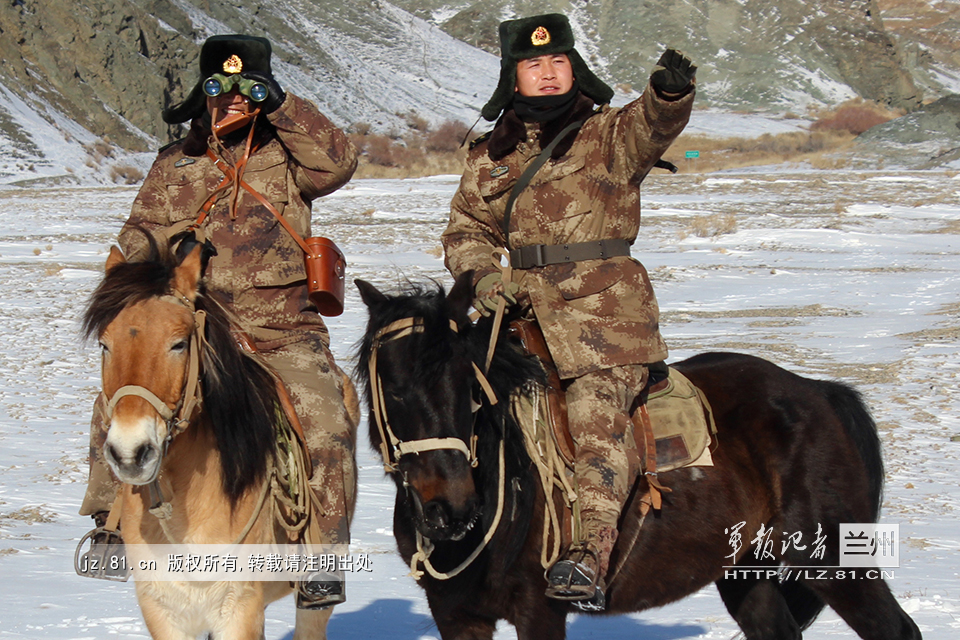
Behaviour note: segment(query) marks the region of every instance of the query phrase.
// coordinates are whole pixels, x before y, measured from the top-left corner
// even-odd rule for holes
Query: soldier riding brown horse
[[[350,179],[357,165],[357,152],[343,131],[332,124],[312,103],[282,89],[272,72],[269,40],[236,34],[207,38],[200,51],[198,82],[183,102],[163,112],[167,123],[191,122],[188,136],[162,149],[136,197],[129,220],[120,233],[119,244],[127,260],[142,260],[148,247],[138,227],[152,232],[161,246],[188,229],[212,244],[216,253],[210,259],[205,278],[207,288],[219,296],[253,340],[262,358],[277,372],[286,385],[306,433],[315,471],[310,484],[324,510],[321,526],[327,544],[349,544],[349,507],[356,495],[355,428],[344,407],[343,376],[329,349],[330,335],[308,290],[304,238],[310,235],[312,201],[338,189]],[[103,521],[118,487],[101,453],[109,424],[102,396],[96,403],[91,430],[91,465],[89,487],[80,512]],[[344,600],[342,572],[301,583],[299,605],[306,607],[326,607]],[[134,452],[115,451],[122,457]]]

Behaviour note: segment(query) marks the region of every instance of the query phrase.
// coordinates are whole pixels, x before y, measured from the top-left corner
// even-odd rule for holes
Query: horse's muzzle
[[[161,459],[161,448],[151,441],[145,441],[131,447],[111,442],[109,438],[104,446],[104,456],[119,480],[125,483],[135,485],[144,485],[153,482],[158,475]]]
[[[434,541],[458,541],[464,538],[480,519],[481,510],[478,497],[474,496],[467,500],[465,506],[460,509],[455,509],[447,500],[439,498],[431,500],[421,506],[418,496],[413,499],[418,507],[417,528],[423,536]]]

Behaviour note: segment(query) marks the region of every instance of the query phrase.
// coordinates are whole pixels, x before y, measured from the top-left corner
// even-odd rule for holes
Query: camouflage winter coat
[[[640,182],[685,126],[691,112],[693,91],[675,101],[664,100],[649,85],[642,97],[622,108],[603,107],[594,113],[588,99],[581,97],[567,121],[588,117],[577,136],[558,158],[557,150],[516,199],[510,221],[509,249],[538,244],[553,245],[611,239],[636,240],[640,222]],[[514,273],[524,295],[528,296],[562,378],[576,378],[591,371],[622,365],[654,362],[667,358],[667,349],[658,329],[658,307],[648,275],[639,261],[625,256],[538,267]],[[475,281],[491,271],[491,249],[506,246],[502,226],[507,198],[521,174],[541,151],[539,123],[521,124],[527,133],[511,152],[494,160],[489,148],[498,133],[472,148],[460,186],[452,202],[449,224],[443,235],[447,266],[454,276],[473,268]],[[506,122],[509,111],[497,126]]]
[[[228,208],[233,189],[228,189],[217,199],[203,228],[217,250],[207,269],[207,287],[223,296],[258,341],[295,340],[302,330],[327,331],[313,304],[308,301],[302,250],[273,214],[246,191],[241,191],[236,220],[232,220]],[[310,103],[289,93],[282,106],[267,116],[277,135],[268,137],[250,156],[242,179],[271,202],[302,237],[311,236],[311,201],[338,189],[350,179],[356,167],[356,150],[348,138]],[[133,231],[129,225],[138,224],[164,238],[197,218],[202,207],[224,176],[207,155],[186,155],[182,141],[160,152],[141,189],[118,241],[128,258],[146,246],[141,234]],[[233,148],[238,157],[243,152],[243,144]]]

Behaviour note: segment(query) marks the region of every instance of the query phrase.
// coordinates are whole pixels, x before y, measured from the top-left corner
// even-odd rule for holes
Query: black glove
[[[285,93],[272,75],[256,72],[243,72],[241,76],[252,79],[262,83],[268,88],[268,95],[265,100],[259,103],[253,103],[254,107],[259,106],[262,112],[266,114],[274,112],[281,106],[285,99]]]
[[[651,84],[659,91],[672,94],[684,93],[690,86],[695,76],[697,69],[687,57],[677,50],[667,49],[660,58],[650,78]]]

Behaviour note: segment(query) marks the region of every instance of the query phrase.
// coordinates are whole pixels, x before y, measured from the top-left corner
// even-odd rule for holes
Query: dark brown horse
[[[615,549],[611,568],[629,553],[607,593],[609,613],[635,612],[671,603],[715,582],[725,605],[748,639],[796,639],[828,604],[863,638],[873,640],[918,640],[922,635],[881,579],[853,579],[833,568],[840,564],[839,524],[877,522],[884,470],[876,427],[857,392],[842,384],[799,377],[759,358],[730,353],[703,354],[674,365],[707,395],[719,429],[712,467],[684,468],[661,474],[660,481],[673,491],[664,494],[662,510],[650,513],[638,531],[637,496],[645,493],[646,481],[640,478],[622,518],[620,542],[637,539],[632,549]],[[369,405],[378,405],[389,426],[381,432],[371,411],[371,441],[379,447],[382,433],[389,433],[385,460],[398,487],[393,526],[400,553],[407,562],[424,548],[434,569],[418,579],[443,639],[491,638],[500,618],[516,626],[519,638],[563,638],[569,605],[544,597],[545,581],[541,558],[544,494],[516,423],[503,400],[541,379],[541,369],[502,333],[487,377],[501,403],[491,405],[482,392],[475,364],[482,366],[493,323],[486,319],[472,325],[467,316],[473,290],[466,274],[446,296],[442,290],[415,289],[400,295],[385,295],[363,281],[356,282],[371,313],[358,363]],[[768,556],[754,557],[759,544],[750,544],[761,528],[769,532]],[[741,548],[735,553],[733,529],[741,522]],[[475,457],[470,442],[477,435]],[[811,557],[819,545],[822,557]]]

